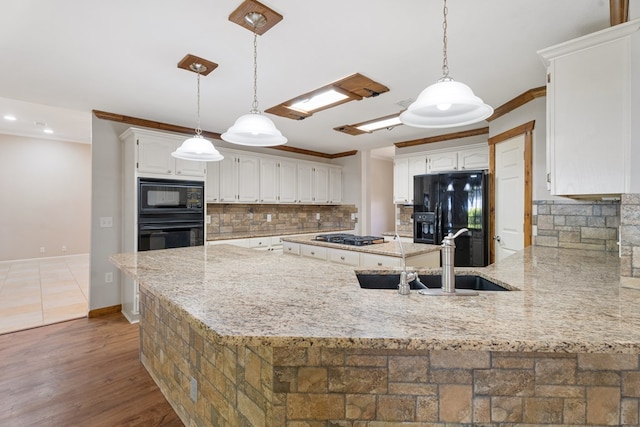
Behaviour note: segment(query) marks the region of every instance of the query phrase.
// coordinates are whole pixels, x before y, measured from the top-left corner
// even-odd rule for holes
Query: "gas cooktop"
[[[337,243],[356,246],[370,245],[384,242],[384,238],[375,236],[358,236],[353,234],[339,233],[333,233],[329,234],[321,234],[316,236],[315,240],[319,241],[323,241],[331,243]]]

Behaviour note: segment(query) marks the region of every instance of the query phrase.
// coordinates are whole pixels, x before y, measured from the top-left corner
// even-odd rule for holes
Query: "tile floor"
[[[0,262],[0,334],[59,322],[87,316],[88,310],[89,266],[89,253],[62,257]]]

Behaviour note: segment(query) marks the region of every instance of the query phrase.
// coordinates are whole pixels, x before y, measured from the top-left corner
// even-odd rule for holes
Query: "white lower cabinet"
[[[300,244],[291,242],[285,242],[287,241],[283,242],[283,253],[285,253],[295,255],[300,255]]]
[[[402,258],[398,257],[367,253],[345,249],[331,248],[321,246],[296,243],[284,241],[284,254],[299,255],[356,267],[389,268],[393,268],[402,267]],[[406,266],[411,267],[434,268],[440,267],[440,251],[425,253],[406,257]]]
[[[335,249],[330,249],[328,253],[328,259],[329,261],[347,265],[358,266],[360,265],[360,254],[357,252],[347,250]]]
[[[135,280],[123,275],[121,283],[121,304],[122,302],[121,312],[130,323],[137,323],[139,320],[139,285]]]
[[[327,248],[318,246],[310,245],[301,245],[300,250],[300,255],[304,256],[323,260],[327,260],[327,252],[328,252]]]

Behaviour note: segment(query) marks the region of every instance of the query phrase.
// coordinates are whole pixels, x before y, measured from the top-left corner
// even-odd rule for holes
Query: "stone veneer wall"
[[[295,427],[412,427],[497,426],[504,427],[523,424],[533,427],[568,425],[640,425],[640,363],[638,354],[583,354],[468,351],[434,351],[342,349],[310,347],[288,348],[225,346],[216,343],[195,323],[191,323],[162,300],[147,293],[143,288],[141,292],[141,360],[184,423],[189,426]],[[198,381],[196,401],[190,399],[190,378]]]
[[[618,227],[620,223],[620,203],[616,201],[555,201],[542,200],[534,202],[532,223],[534,227],[534,245],[542,246],[603,251],[618,251]]]
[[[640,194],[623,194],[621,198],[620,229],[621,256],[620,263],[620,270],[621,276],[632,277],[640,277]]]
[[[399,235],[404,235],[413,236],[413,231],[413,206],[396,205],[396,219],[397,223],[396,227]]]
[[[358,213],[355,205],[297,205],[275,204],[207,204],[207,215],[211,217],[211,222],[207,226],[207,240],[218,238],[231,238],[244,235],[273,235],[281,233],[296,233],[313,232],[324,229],[354,229],[357,219],[351,219],[352,214]],[[267,214],[271,214],[271,222],[267,222]],[[315,219],[319,212],[320,220]]]

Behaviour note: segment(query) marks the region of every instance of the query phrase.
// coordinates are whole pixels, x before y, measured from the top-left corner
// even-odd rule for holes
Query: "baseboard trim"
[[[100,317],[106,315],[117,313],[121,312],[122,308],[122,304],[118,304],[118,305],[106,307],[90,310],[88,313],[88,318],[93,318]]]

